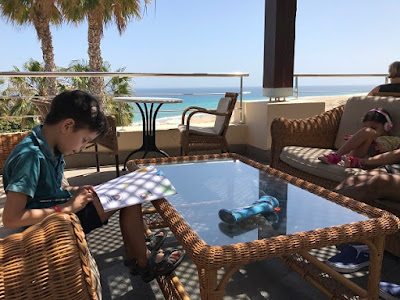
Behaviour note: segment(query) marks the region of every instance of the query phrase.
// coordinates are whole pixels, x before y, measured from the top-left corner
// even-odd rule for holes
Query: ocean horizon
[[[138,96],[154,96],[179,98],[183,100],[183,103],[164,104],[161,108],[156,119],[160,119],[181,116],[184,109],[190,106],[198,106],[210,109],[216,109],[219,100],[225,92],[239,92],[239,86],[234,87],[196,87],[190,88],[186,87],[182,88],[136,88],[133,93]],[[308,86],[299,86],[299,98],[307,97],[346,95],[367,93],[377,85],[312,85]],[[262,87],[251,87],[243,86],[243,101],[259,100],[262,99],[268,100],[270,98],[262,96]],[[134,108],[134,116],[132,120],[133,123],[141,122],[141,116],[135,104],[131,106]],[[287,99],[295,99],[294,94]]]

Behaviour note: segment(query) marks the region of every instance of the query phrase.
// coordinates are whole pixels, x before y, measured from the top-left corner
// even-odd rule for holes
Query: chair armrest
[[[273,121],[271,125],[271,136],[272,140],[271,147],[271,166],[273,167],[278,163],[280,154],[282,150],[285,146],[299,146],[321,148],[333,148],[335,140],[344,108],[344,105],[333,109],[313,117],[300,120],[291,120],[282,118],[278,118]]]
[[[194,110],[193,113],[192,111],[188,117],[188,120],[190,120],[191,116],[192,115],[196,113],[206,113],[216,115],[221,115],[223,116],[227,113],[217,113],[217,111],[215,110],[206,109],[201,107],[193,106],[191,106],[184,110],[183,114],[182,115],[182,120],[181,124],[184,125],[185,117],[186,113],[192,110]]]

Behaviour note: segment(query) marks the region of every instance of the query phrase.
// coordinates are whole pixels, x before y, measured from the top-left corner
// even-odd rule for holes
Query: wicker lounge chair
[[[271,167],[328,189],[333,189],[347,176],[361,174],[365,170],[346,168],[335,165],[327,165],[319,162],[318,156],[329,153],[340,146],[344,141],[343,136],[359,131],[361,116],[369,109],[376,107],[384,107],[390,111],[395,124],[399,124],[400,117],[398,113],[400,106],[400,101],[393,97],[352,97],[346,104],[311,118],[300,120],[293,120],[278,118],[272,122],[271,127],[272,142],[271,147]],[[388,211],[400,217],[400,206],[396,202],[374,199],[367,203],[368,204]],[[386,238],[386,250],[400,257],[400,232]],[[393,135],[399,135],[400,127],[394,129]]]
[[[374,96],[379,96],[390,97],[388,96],[395,97],[400,97],[400,93],[399,92],[395,93],[397,92],[378,92],[374,93]]]
[[[97,172],[100,172],[99,155],[103,153],[98,151],[98,144],[110,150],[107,154],[115,155],[116,174],[118,178],[120,174],[119,165],[118,141],[117,139],[118,136],[115,117],[108,115],[107,120],[109,125],[109,129],[103,138],[99,140],[94,143],[88,145],[86,149],[94,148],[94,151],[85,151],[85,153],[94,153],[96,156],[96,162]],[[47,100],[37,99],[32,99],[32,101],[38,109],[40,113],[40,118],[43,123],[46,116],[50,110],[51,101]]]
[[[0,299],[39,299],[43,300],[64,299],[101,299],[101,288],[97,266],[88,249],[84,234],[78,218],[74,215],[56,213],[49,216],[39,223],[30,227],[21,233],[17,233],[0,240]]]
[[[211,110],[199,107],[189,107],[182,113],[182,122],[178,128],[181,133],[181,138],[180,142],[181,148],[181,153],[187,154],[191,151],[208,150],[220,150],[223,152],[229,152],[228,144],[225,136],[229,126],[229,122],[237,100],[238,94],[236,93],[226,93],[224,98],[220,99],[218,106],[216,110]],[[192,117],[199,113],[208,114],[216,116],[215,124],[213,128],[206,128],[191,126],[190,123]],[[186,113],[188,113],[187,120],[186,117]]]

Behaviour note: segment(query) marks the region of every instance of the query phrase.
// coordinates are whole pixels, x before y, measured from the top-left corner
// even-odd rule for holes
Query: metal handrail
[[[240,77],[239,106],[240,113],[239,116],[239,122],[243,124],[243,77],[249,77],[248,73],[235,72],[233,73],[143,73],[121,72],[21,72],[8,71],[4,72],[0,72],[0,77],[122,77],[188,77]]]
[[[301,77],[331,77],[329,78],[336,77],[384,77],[385,79],[385,84],[389,83],[388,82],[388,74],[295,74],[293,75],[295,83],[294,86],[295,98],[298,99],[299,89],[298,78]]]
[[[8,71],[4,72],[0,72],[0,77],[117,77],[121,76],[128,77],[249,77],[248,73],[235,72],[233,73],[143,73],[121,72],[20,72]]]

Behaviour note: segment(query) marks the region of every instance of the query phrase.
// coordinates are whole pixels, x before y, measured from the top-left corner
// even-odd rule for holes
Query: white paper
[[[163,173],[152,166],[149,166],[135,171],[109,181],[94,187],[105,211],[109,211],[137,204],[162,198],[168,195],[177,194],[176,190],[169,180],[165,176]]]

